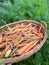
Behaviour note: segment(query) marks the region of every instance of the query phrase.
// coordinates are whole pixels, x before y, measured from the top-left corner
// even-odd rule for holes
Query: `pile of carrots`
[[[15,26],[11,28],[11,27],[7,25],[8,28],[6,32],[0,32],[0,57],[4,57],[4,58],[8,57],[12,57],[21,55],[29,51],[34,48],[37,44],[41,42],[44,36],[43,31],[42,33],[43,28],[42,25],[38,26],[38,25],[34,23],[30,23],[26,24],[22,23],[20,24],[16,24],[16,26]]]

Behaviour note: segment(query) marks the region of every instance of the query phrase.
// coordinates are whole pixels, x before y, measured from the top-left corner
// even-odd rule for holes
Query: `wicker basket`
[[[11,27],[16,26],[14,25],[19,24],[23,22],[26,24],[29,22],[29,23],[32,22],[39,25],[42,24],[44,28],[44,39],[31,50],[29,52],[25,53],[22,55],[18,57],[10,58],[5,59],[1,59],[3,63],[4,61],[5,64],[9,64],[21,61],[29,57],[35,53],[39,50],[40,50],[40,49],[43,45],[45,42],[47,38],[47,27],[46,23],[42,21],[43,22],[38,22],[31,20],[23,20],[16,22],[5,25],[1,27],[0,26],[0,30],[4,29],[3,30],[7,29],[7,25],[9,25]]]

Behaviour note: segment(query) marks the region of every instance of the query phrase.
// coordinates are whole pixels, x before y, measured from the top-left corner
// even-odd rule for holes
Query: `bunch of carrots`
[[[15,24],[17,25],[15,26],[11,28],[11,27],[7,25],[8,29],[7,30],[9,31],[4,32],[0,32],[0,57],[4,57],[4,58],[8,57],[12,57],[21,55],[29,51],[34,48],[37,44],[41,42],[44,36],[43,31],[42,33],[43,28],[42,25],[38,26],[37,24],[33,23],[28,23],[27,25],[23,23],[19,24]]]

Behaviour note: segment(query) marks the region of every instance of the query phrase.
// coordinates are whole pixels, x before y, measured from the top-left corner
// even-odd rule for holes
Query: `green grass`
[[[39,1],[35,0],[0,0],[1,1],[3,2],[0,2],[0,26],[4,25],[5,24],[4,21],[7,23],[9,23],[20,20],[26,19],[30,19],[38,21],[41,21],[42,20],[46,22],[47,24],[48,37],[47,40],[41,49],[42,50],[40,50],[36,53],[27,59],[23,61],[13,64],[14,65],[49,65],[49,1],[47,0],[37,0]]]

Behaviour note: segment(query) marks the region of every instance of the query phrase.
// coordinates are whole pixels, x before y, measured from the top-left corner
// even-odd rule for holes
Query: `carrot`
[[[16,26],[12,28],[12,30],[13,32],[16,28]]]
[[[14,49],[10,54],[13,55],[16,51],[18,49]]]
[[[9,31],[5,33],[8,35],[9,34],[13,34],[13,32]]]
[[[27,52],[33,48],[36,44],[37,43],[34,43],[28,47],[25,51],[26,52]]]
[[[29,23],[26,27],[27,28],[31,26],[32,24],[33,23]]]
[[[41,26],[39,29],[39,34],[41,31]]]
[[[36,34],[40,37],[43,37],[43,34],[41,33]]]
[[[20,33],[17,38],[16,38],[14,42],[14,46],[15,46],[20,43],[21,35]]]
[[[25,34],[25,36],[35,36],[35,34]]]
[[[0,48],[2,48],[7,45],[7,42],[3,42],[5,43],[0,44]]]
[[[19,31],[16,30],[18,29],[6,32],[7,36],[9,34],[11,34],[11,35]]]
[[[7,37],[6,42],[12,41],[10,40],[13,40],[9,38],[9,40]]]
[[[2,56],[3,55],[0,51],[0,56]]]
[[[23,22],[21,25],[22,29],[23,28],[26,26],[26,24],[25,26]]]
[[[15,33],[12,37],[12,35],[7,38],[6,41],[11,41],[16,38],[17,35]]]
[[[42,33],[37,33],[39,32],[35,29],[33,30],[32,31],[32,32],[40,37],[44,36],[43,35]]]
[[[18,50],[17,51],[18,55],[20,55],[24,53],[26,49],[27,48],[33,43],[30,44],[29,42],[27,45],[23,47]]]
[[[6,37],[5,36],[2,38],[2,42],[6,41]]]
[[[0,34],[0,43],[2,43],[2,34]]]
[[[14,34],[8,37],[11,39],[17,38],[15,37],[18,35]]]
[[[34,28],[33,27],[32,31],[34,34],[38,34],[38,31]]]
[[[33,43],[37,43],[38,41],[37,39],[36,41],[29,43],[25,46],[21,48],[18,50],[17,51],[18,55],[20,55],[24,53],[25,53],[26,49],[28,49]]]
[[[2,48],[6,45],[4,43],[0,45],[0,48]]]
[[[20,42],[21,44],[21,40],[22,42],[25,38],[26,37],[21,37],[23,38],[19,37],[21,38],[17,37],[20,39],[16,39],[15,43],[14,41],[14,46],[17,46]]]
[[[22,47],[28,44],[29,43],[21,43],[23,44],[18,44],[17,47]]]
[[[4,50],[4,52],[7,52],[9,50],[10,46],[8,44]]]

